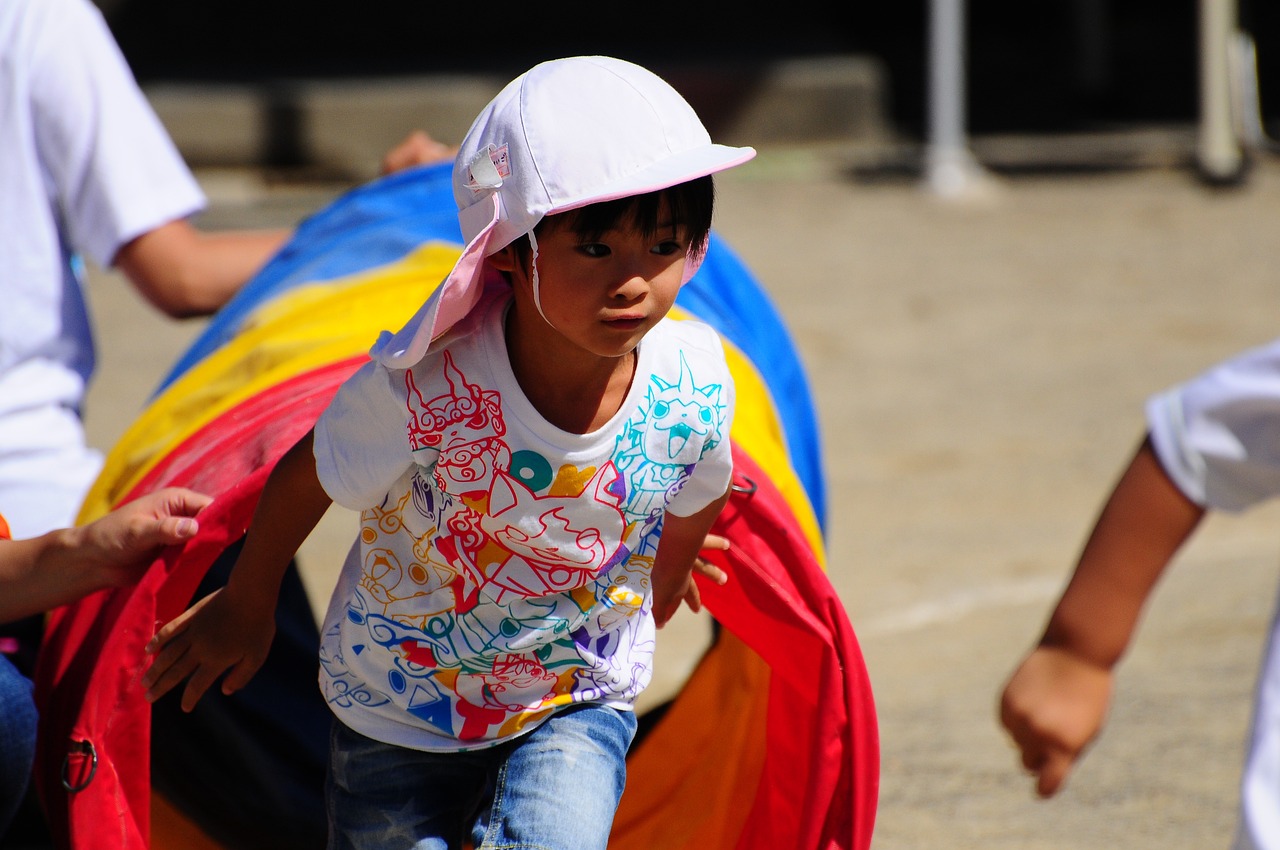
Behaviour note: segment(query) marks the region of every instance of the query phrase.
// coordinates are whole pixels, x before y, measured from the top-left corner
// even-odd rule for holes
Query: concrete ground
[[[720,179],[717,229],[763,282],[790,327],[817,397],[829,491],[828,569],[862,644],[878,704],[883,766],[875,849],[1093,850],[1104,847],[1204,850],[1228,845],[1252,685],[1276,587],[1280,506],[1265,506],[1241,517],[1211,516],[1161,584],[1121,674],[1111,722],[1058,799],[1038,802],[995,718],[996,698],[1004,679],[1037,635],[1099,505],[1141,435],[1144,397],[1278,332],[1280,163],[1260,160],[1243,186],[1213,191],[1183,168],[1191,136],[1176,127],[1090,140],[976,140],[980,160],[1002,168],[982,197],[946,201],[926,191],[900,152],[832,145],[770,146],[756,161]],[[144,308],[117,276],[94,271],[91,295],[100,333],[101,367],[87,410],[91,440],[104,448],[117,438],[200,324],[169,323]],[[341,190],[342,185],[273,183],[250,170],[200,171],[214,202],[203,223],[211,227],[291,223]],[[667,688],[678,686],[682,640],[697,641],[702,625],[688,616],[670,631]],[[322,545],[302,558],[318,597],[323,596],[328,567]]]

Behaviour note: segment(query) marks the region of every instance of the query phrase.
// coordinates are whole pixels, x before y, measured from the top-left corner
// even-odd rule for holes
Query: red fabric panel
[[[164,486],[186,486],[216,497],[200,515],[200,534],[183,548],[166,551],[134,587],[101,592],[51,613],[37,665],[36,697],[41,713],[36,762],[36,784],[49,815],[56,847],[102,850],[145,850],[148,846],[150,807],[150,710],[138,681],[146,662],[142,651],[158,623],[166,622],[186,609],[197,585],[217,557],[245,533],[270,468],[312,426],[342,381],[366,360],[365,356],[327,365],[278,384],[220,415],[178,446],[121,501]],[[97,756],[96,771],[84,789],[71,794],[62,785],[64,762],[86,768],[77,778],[88,779],[88,759],[67,756],[70,744],[91,741]]]
[[[751,812],[737,846],[738,850],[762,850],[780,847],[866,850],[870,845],[878,799],[879,746],[873,696],[861,652],[842,605],[785,500],[754,461],[734,445],[735,480],[749,479],[758,488],[751,494],[736,493],[714,528],[732,541],[730,550],[715,554],[731,576],[723,588],[704,582],[700,585],[705,603],[719,622],[759,654],[771,667],[766,762]]]
[[[166,486],[182,485],[211,494],[221,493],[241,477],[258,468],[279,443],[276,431],[282,428],[299,429],[298,438],[313,425],[342,382],[368,360],[367,356],[361,355],[319,367],[288,379],[243,402],[202,427],[157,462],[121,502]]]

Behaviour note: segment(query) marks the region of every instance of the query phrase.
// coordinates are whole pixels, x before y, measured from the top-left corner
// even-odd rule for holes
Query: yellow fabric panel
[[[296,375],[367,351],[381,329],[398,327],[416,311],[457,259],[457,247],[430,243],[394,265],[322,284],[300,287],[272,301],[247,319],[243,328],[231,341],[191,368],[154,400],[116,443],[82,508],[79,521],[87,522],[105,513],[166,455],[212,419],[267,388]]]

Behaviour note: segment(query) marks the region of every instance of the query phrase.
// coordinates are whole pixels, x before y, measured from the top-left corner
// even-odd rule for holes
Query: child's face
[[[670,311],[680,287],[688,245],[682,229],[665,223],[648,236],[627,221],[598,236],[587,237],[553,220],[537,236],[541,306],[551,327],[574,345],[598,356],[617,357],[627,353]],[[522,289],[530,312],[534,310],[528,264],[513,280]]]

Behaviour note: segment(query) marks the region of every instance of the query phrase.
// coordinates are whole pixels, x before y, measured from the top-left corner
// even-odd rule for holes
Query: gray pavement
[[[1122,672],[1111,723],[1057,800],[1037,801],[994,717],[999,686],[1036,635],[1106,492],[1141,435],[1144,397],[1276,332],[1280,163],[1260,161],[1243,187],[1214,191],[1200,184],[1186,167],[1191,135],[1186,128],[1149,128],[1099,139],[974,140],[982,160],[1006,167],[983,196],[948,202],[926,192],[908,167],[913,152],[866,144],[763,145],[758,160],[720,179],[717,228],[767,288],[792,331],[817,396],[829,489],[828,569],[862,643],[878,704],[884,768],[875,849],[948,848],[1091,850],[1102,847],[1194,850],[1228,845],[1252,685],[1276,587],[1280,506],[1266,506],[1240,517],[1210,516],[1161,585]],[[101,334],[101,370],[87,409],[91,439],[102,447],[114,441],[200,324],[168,323],[146,310],[117,276],[95,271],[91,295]],[[292,223],[344,187],[270,182],[254,171],[203,169],[199,174],[215,203],[203,221],[212,227]],[[328,542],[302,555],[318,599],[324,595]],[[677,643],[699,639],[701,624],[686,618],[671,629],[665,650],[680,658]],[[672,661],[664,688],[678,685],[680,662]]]

